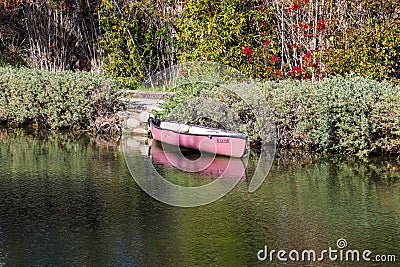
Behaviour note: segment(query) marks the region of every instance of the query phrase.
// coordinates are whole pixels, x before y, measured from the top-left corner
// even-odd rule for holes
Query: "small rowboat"
[[[208,153],[240,158],[246,153],[247,135],[241,133],[237,133],[215,128],[184,124],[175,122],[163,121],[150,117],[148,121],[151,133],[154,139],[168,144],[197,150]]]

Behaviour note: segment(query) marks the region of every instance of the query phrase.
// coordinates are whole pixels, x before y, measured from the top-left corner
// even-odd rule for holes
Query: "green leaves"
[[[116,90],[115,82],[112,79],[92,73],[76,72],[69,71],[63,72],[54,72],[40,71],[23,68],[17,69],[9,68],[0,68],[0,110],[3,110],[4,116],[8,122],[15,123],[36,123],[54,129],[62,129],[66,128],[77,129],[89,129],[95,127],[95,120],[99,117],[115,113],[118,108],[118,99],[120,92]]]
[[[274,117],[277,131],[277,139],[279,147],[303,147],[343,154],[355,154],[361,157],[372,154],[400,154],[400,87],[387,82],[378,82],[372,79],[351,75],[346,77],[338,76],[327,78],[319,82],[293,80],[271,81],[259,84],[262,89]],[[199,85],[194,84],[182,86],[176,95],[171,97],[164,102],[163,109],[158,115],[164,118],[179,105],[202,95],[222,102],[235,109],[246,126],[250,141],[256,141],[258,133],[253,116],[242,116],[247,113],[245,103],[237,98],[218,93],[218,89],[214,87],[203,88]],[[185,110],[182,111],[177,119],[185,122]]]
[[[340,74],[342,75],[353,72],[359,75],[366,76],[379,80],[388,79],[398,80],[400,77],[399,71],[400,53],[400,29],[398,24],[388,25],[381,23],[365,25],[363,29],[354,29],[349,31],[347,35],[340,38],[335,38],[335,46],[332,46],[327,52],[326,64],[330,73]]]
[[[272,50],[277,49],[272,42],[267,49],[263,43],[267,37],[267,31],[261,26],[264,24],[272,24],[271,8],[266,5],[261,6],[253,1],[228,0],[218,1],[187,1],[182,16],[178,19],[177,26],[178,30],[179,58],[182,62],[191,61],[213,60],[231,66],[252,77],[261,78],[265,78],[266,72],[266,67],[271,66],[269,59],[272,55]],[[250,57],[243,53],[244,46],[250,47],[254,52]]]
[[[173,49],[173,39],[171,38],[173,30],[173,15],[165,11],[169,8],[165,6],[163,12],[155,0],[138,1],[114,1],[106,0],[102,2],[100,13],[100,27],[103,32],[103,37],[100,42],[100,46],[104,53],[103,70],[117,79],[118,82],[127,89],[135,89],[142,83],[143,78],[163,69],[175,62],[175,53],[172,53]]]
[[[400,127],[400,88],[386,82],[378,82],[371,79],[357,76],[334,76],[315,83],[305,81],[299,82],[290,81],[272,82],[266,83],[269,87],[266,91],[270,104],[274,109],[277,126],[280,130],[278,139],[281,146],[311,146],[321,150],[344,154],[357,154],[361,156],[376,153],[400,153],[399,138],[397,131]]]

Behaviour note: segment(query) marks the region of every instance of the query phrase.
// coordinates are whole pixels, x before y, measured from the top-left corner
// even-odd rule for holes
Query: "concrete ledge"
[[[129,94],[134,95],[140,98],[153,99],[159,99],[164,98],[167,96],[173,95],[176,93],[174,92],[158,92],[146,91],[130,90],[125,91]]]

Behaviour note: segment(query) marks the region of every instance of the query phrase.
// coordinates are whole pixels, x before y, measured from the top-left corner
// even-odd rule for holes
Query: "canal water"
[[[308,155],[285,152],[279,153],[263,185],[254,193],[248,193],[248,181],[246,177],[226,196],[211,204],[194,208],[182,208],[170,206],[157,201],[145,193],[136,183],[128,169],[119,143],[111,140],[74,136],[70,134],[53,134],[38,132],[34,130],[0,130],[0,266],[398,266],[400,261],[400,167],[396,158],[373,158],[368,161],[334,156]],[[160,161],[155,163],[156,169],[171,180],[188,185],[206,184],[214,179],[210,173],[184,173]],[[130,150],[145,157],[149,155],[148,139],[132,138]],[[359,250],[360,261],[346,261],[345,255],[348,250]],[[287,252],[278,260],[277,252],[270,257],[271,250],[282,250]],[[377,254],[387,261],[393,261],[393,254],[398,262],[375,262]],[[361,258],[364,250],[372,251],[366,257],[372,261],[367,262]],[[310,250],[316,251],[316,261],[306,256]],[[338,251],[330,255],[321,252],[328,249]],[[289,259],[296,256],[295,250],[299,253],[299,262]],[[300,258],[305,250],[305,261]],[[324,259],[318,261],[322,253]]]

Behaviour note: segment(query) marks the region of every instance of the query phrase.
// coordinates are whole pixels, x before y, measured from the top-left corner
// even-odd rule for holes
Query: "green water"
[[[242,181],[225,197],[208,205],[195,208],[181,208],[169,206],[153,199],[138,187],[126,166],[125,159],[117,143],[62,134],[48,134],[18,130],[1,130],[0,135],[0,266],[398,266],[400,261],[400,167],[396,159],[376,158],[367,163],[351,158],[281,155],[275,161],[271,171],[261,187],[254,194],[247,193],[248,181]],[[340,238],[347,239],[348,249],[371,250],[374,254],[397,255],[397,262],[391,263],[323,261],[319,262],[281,262],[276,259],[260,262],[256,253],[267,245],[269,249],[288,251],[310,249],[321,251],[330,247],[337,248],[336,241]],[[172,179],[188,184],[205,183],[213,178],[196,174],[188,174],[157,164],[157,170]],[[146,143],[138,139],[136,149],[145,155]]]

